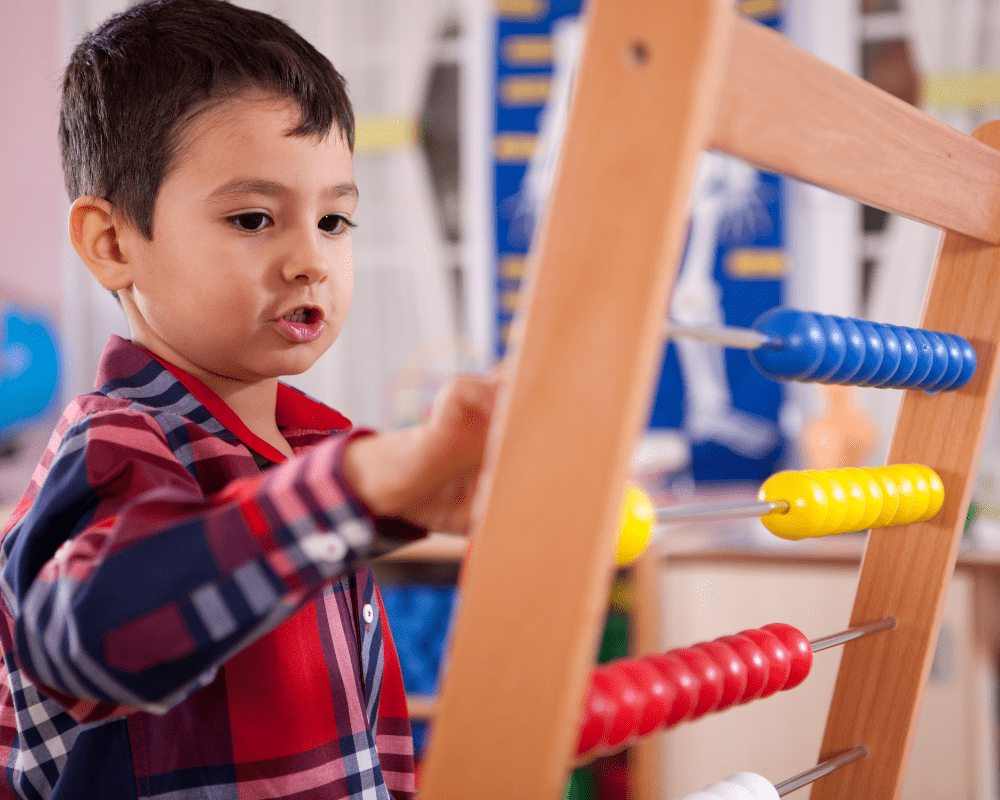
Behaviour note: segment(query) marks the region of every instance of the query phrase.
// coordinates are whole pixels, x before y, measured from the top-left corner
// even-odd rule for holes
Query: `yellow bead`
[[[620,532],[617,553],[617,562],[620,567],[630,563],[645,550],[650,539],[655,522],[655,511],[651,502],[646,494],[636,486],[627,486],[620,521]]]
[[[895,465],[880,468],[889,479],[895,483],[898,491],[899,503],[896,512],[887,525],[892,526],[907,524],[911,521],[910,515],[913,507],[915,490],[913,483],[908,476]]]
[[[775,511],[760,517],[763,524],[774,534],[786,539],[799,539],[816,535],[827,516],[828,508],[827,494],[818,482],[802,472],[785,471],[774,474],[762,485],[758,497],[762,501],[779,502],[784,500],[790,507],[786,513]]]
[[[911,523],[922,519],[930,503],[930,489],[927,479],[921,470],[910,464],[902,464],[894,466],[899,473],[907,476],[914,485],[914,500],[913,505],[905,521],[899,524]]]
[[[882,504],[879,514],[871,524],[872,529],[891,525],[899,506],[899,488],[891,476],[885,472],[883,468],[872,468],[868,470],[872,478],[877,481],[882,493]]]
[[[805,470],[805,474],[817,481],[827,495],[828,508],[827,515],[819,528],[813,535],[820,536],[838,532],[843,524],[848,512],[848,498],[844,488],[835,477],[825,470]]]
[[[929,500],[927,509],[918,521],[923,521],[934,517],[938,512],[943,504],[944,498],[944,487],[940,478],[936,472],[928,466],[915,464],[910,466],[922,473],[928,484],[928,490]]]
[[[855,479],[858,483],[865,497],[865,505],[863,515],[857,524],[857,530],[865,530],[871,528],[882,512],[885,506],[882,488],[880,483],[872,474],[871,470],[858,468],[844,468],[842,471]]]
[[[855,476],[843,469],[830,469],[827,473],[842,486],[846,494],[845,504],[846,512],[845,517],[834,533],[843,533],[861,530],[867,527],[867,522],[864,526],[860,524],[864,518],[867,506],[867,499],[863,488]]]

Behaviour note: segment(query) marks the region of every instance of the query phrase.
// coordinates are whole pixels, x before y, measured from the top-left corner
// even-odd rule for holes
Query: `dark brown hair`
[[[257,89],[293,100],[301,111],[301,122],[289,135],[326,136],[335,124],[353,152],[354,119],[343,78],[322,54],[284,23],[268,15],[218,0],[153,0],[135,6],[111,18],[83,39],[71,57],[63,83],[59,135],[65,181],[71,199],[90,194],[107,200],[148,239],[153,239],[153,213],[158,190],[177,157],[183,127],[197,114],[214,103],[243,91]]]

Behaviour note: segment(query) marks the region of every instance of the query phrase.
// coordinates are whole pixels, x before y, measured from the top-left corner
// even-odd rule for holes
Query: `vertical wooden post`
[[[933,520],[915,525],[873,531],[868,538],[851,624],[858,624],[892,614],[900,624],[891,634],[866,638],[846,645],[833,697],[821,758],[862,743],[868,747],[869,756],[818,781],[811,796],[817,800],[854,798],[899,799],[920,705],[929,672],[948,586],[953,572],[987,422],[993,404],[998,374],[997,342],[1000,330],[1000,247],[946,231],[930,284],[920,327],[958,333],[970,341],[977,351],[978,365],[974,379],[961,390],[933,395],[911,391],[903,398],[887,463],[922,463],[939,472],[947,492],[944,507]],[[979,129],[974,137],[1000,150],[1000,123],[990,123]]]
[[[481,517],[463,577],[461,605],[423,776],[422,796],[428,800],[555,800],[563,792],[577,733],[587,677],[593,665],[614,564],[615,543],[627,469],[638,432],[646,421],[652,385],[663,347],[661,331],[686,227],[687,201],[698,156],[712,129],[732,13],[730,0],[666,3],[655,0],[593,0],[589,5],[588,34],[556,184],[526,285],[525,313],[513,331],[512,373],[495,424]]]

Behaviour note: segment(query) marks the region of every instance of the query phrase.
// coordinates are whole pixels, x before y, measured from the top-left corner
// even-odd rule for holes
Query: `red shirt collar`
[[[252,451],[275,463],[283,463],[288,459],[284,454],[252,432],[232,409],[211,389],[201,381],[175,365],[142,348],[144,352],[163,366],[228,430]],[[290,386],[278,382],[276,402],[276,419],[279,429],[293,429],[331,432],[348,430],[353,426],[347,418]]]

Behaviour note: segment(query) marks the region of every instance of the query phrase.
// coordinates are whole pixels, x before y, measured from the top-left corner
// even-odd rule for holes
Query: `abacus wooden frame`
[[[557,799],[563,790],[614,563],[617,522],[630,454],[645,417],[686,222],[687,200],[699,151],[712,148],[946,229],[923,312],[922,327],[956,332],[974,344],[980,362],[975,378],[962,390],[933,396],[909,391],[903,400],[888,461],[925,463],[938,471],[946,487],[946,505],[933,521],[870,534],[851,624],[893,614],[900,622],[896,632],[848,644],[842,662],[820,758],[862,743],[870,756],[816,783],[814,798],[898,798],[986,425],[996,386],[1000,281],[995,279],[1000,229],[1000,129],[990,124],[968,138],[875,88],[809,56],[772,31],[737,17],[729,0],[590,0],[587,36],[556,184],[531,263],[521,314],[513,330],[509,372],[493,428],[473,548],[463,571],[462,600],[423,776],[422,796],[428,800]]]

